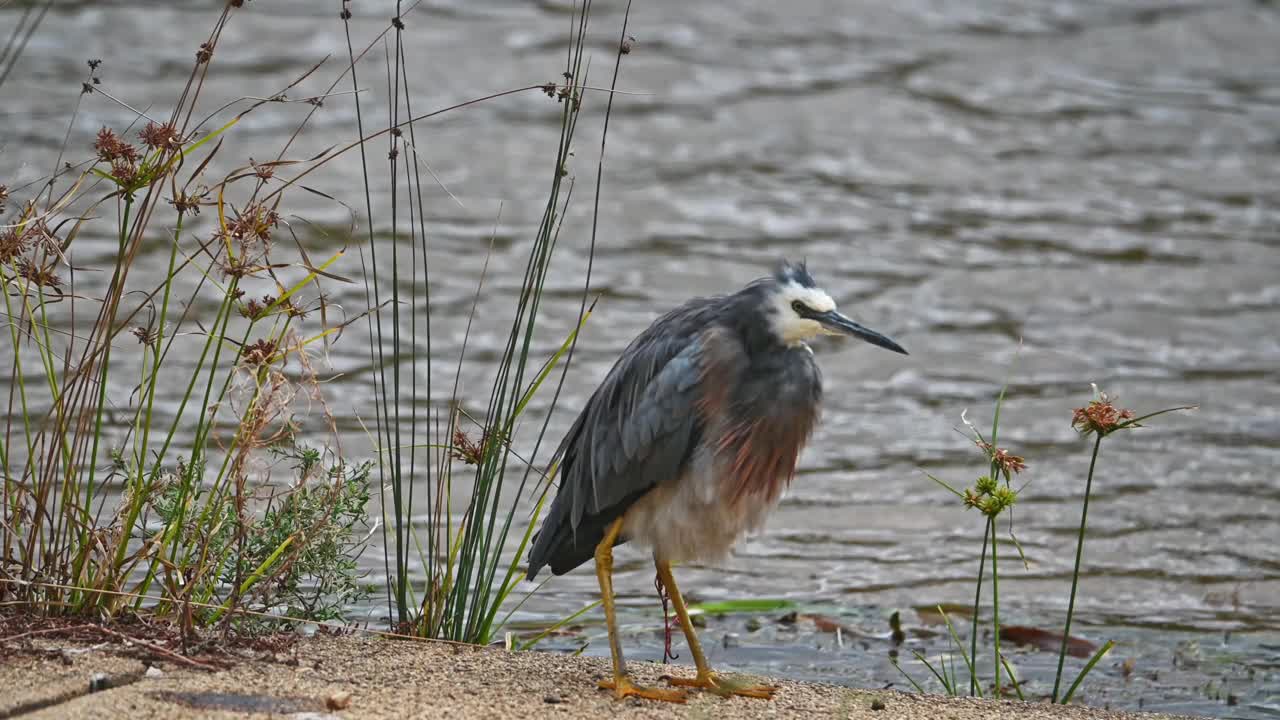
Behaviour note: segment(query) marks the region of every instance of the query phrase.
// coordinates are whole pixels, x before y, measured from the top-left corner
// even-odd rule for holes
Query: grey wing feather
[[[714,318],[714,299],[699,299],[665,315],[633,341],[588,402],[559,447],[559,490],[530,553],[530,578],[547,562],[558,575],[588,560],[607,527],[634,502],[659,483],[674,479],[697,443],[701,430],[696,411],[703,347],[702,333]]]
[[[573,492],[572,526],[576,527],[585,514],[597,514],[614,506],[630,496],[670,478],[662,473],[674,471],[688,452],[694,430],[693,412],[700,346],[697,338],[652,345],[643,349],[649,357],[637,357],[607,378],[584,412],[586,420],[576,437],[566,438],[564,460],[591,458],[589,462],[565,462],[561,492],[568,486]]]

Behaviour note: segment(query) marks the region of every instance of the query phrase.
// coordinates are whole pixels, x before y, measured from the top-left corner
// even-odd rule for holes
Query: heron
[[[782,261],[772,273],[731,294],[693,299],[662,316],[631,342],[587,402],[556,451],[559,487],[530,550],[527,576],[531,581],[546,565],[558,576],[594,559],[607,626],[613,674],[598,684],[621,698],[629,696],[684,703],[688,688],[765,699],[773,698],[775,687],[734,682],[715,673],[709,666],[672,573],[672,564],[721,561],[742,535],[759,529],[795,475],[797,458],[819,418],[823,384],[808,341],[820,335],[851,336],[904,355],[908,352],[894,341],[838,312],[831,296],[818,287],[805,264]],[[673,687],[646,687],[633,682],[628,675],[617,629],[612,576],[614,547],[627,541],[651,549],[659,583],[670,599],[697,669],[695,678],[666,678]]]

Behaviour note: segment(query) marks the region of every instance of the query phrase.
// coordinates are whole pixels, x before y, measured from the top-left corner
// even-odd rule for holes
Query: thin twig
[[[195,668],[213,672],[217,672],[221,668],[186,657],[168,649],[127,635],[118,631],[98,625],[90,625],[89,627],[106,634],[164,656],[172,660]]]
[[[69,633],[80,630],[100,627],[92,624],[85,624],[68,627],[59,627],[38,629],[0,638],[0,645],[6,644],[12,642],[28,637],[65,632]]]

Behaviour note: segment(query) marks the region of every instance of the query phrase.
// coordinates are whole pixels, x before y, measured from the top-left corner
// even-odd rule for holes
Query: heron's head
[[[861,325],[837,311],[835,302],[826,292],[819,288],[804,263],[783,262],[772,277],[762,282],[766,286],[765,301],[766,311],[772,334],[784,344],[789,345],[805,341],[820,335],[839,335],[855,337],[883,348],[906,355],[907,351],[886,336]]]

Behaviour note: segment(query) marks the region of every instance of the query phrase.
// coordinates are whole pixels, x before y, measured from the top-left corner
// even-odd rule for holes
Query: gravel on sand
[[[299,642],[294,648],[274,658],[247,659],[226,670],[211,672],[156,658],[155,668],[120,654],[122,647],[53,649],[39,656],[10,656],[0,668],[0,718],[184,718],[270,717],[315,720],[330,718],[564,718],[718,718],[737,719],[798,717],[889,720],[977,720],[981,718],[1147,720],[1170,716],[1116,712],[1086,707],[959,699],[772,679],[779,689],[773,701],[690,693],[688,704],[678,705],[637,699],[615,700],[610,692],[596,689],[596,682],[610,673],[607,660],[534,652],[521,653],[443,643],[388,640],[374,636],[321,636]],[[664,671],[691,675],[691,668],[636,662],[628,666],[640,683],[659,683]]]

